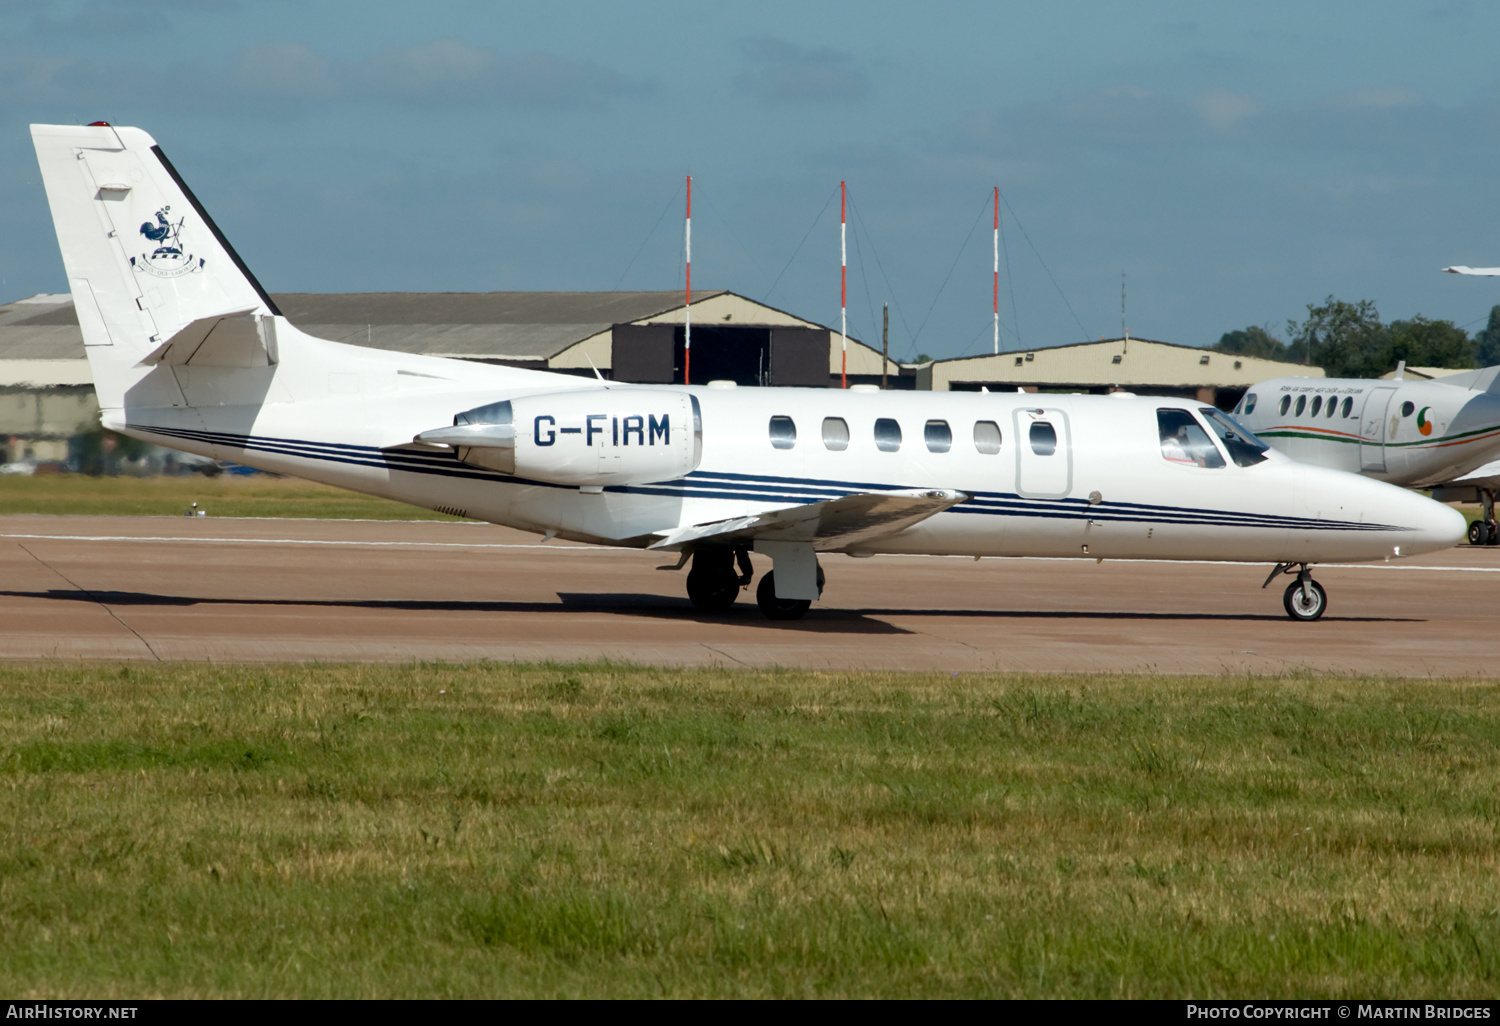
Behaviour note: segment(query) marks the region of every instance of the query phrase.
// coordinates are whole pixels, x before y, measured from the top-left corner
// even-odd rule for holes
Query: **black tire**
[[[1486,524],[1480,520],[1475,520],[1470,523],[1468,531],[1468,535],[1469,543],[1476,546],[1488,544],[1488,532]]]
[[[778,599],[775,594],[774,571],[769,571],[761,577],[756,594],[757,604],[769,620],[794,620],[802,618],[810,607],[810,600]],[[821,596],[825,581],[824,573],[819,566],[817,574],[818,591]]]
[[[733,555],[730,550],[720,551],[701,551],[695,554],[686,582],[688,596],[695,608],[704,613],[722,613],[731,608],[738,598],[740,587],[733,565]]]
[[[1486,545],[1493,546],[1500,545],[1500,526],[1494,521],[1489,521],[1487,527],[1487,536],[1485,542]]]
[[[1311,601],[1304,599],[1301,581],[1295,581],[1289,585],[1284,594],[1284,607],[1290,618],[1303,622],[1317,621],[1327,609],[1327,596],[1322,586],[1315,581],[1309,580],[1307,583]]]

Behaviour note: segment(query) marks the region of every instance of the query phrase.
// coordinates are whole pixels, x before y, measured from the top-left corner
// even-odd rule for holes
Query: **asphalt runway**
[[[684,597],[685,574],[655,570],[672,556],[571,545],[486,524],[246,519],[0,516],[0,659],[22,660],[402,661],[423,660],[573,661],[603,658],[655,665],[733,665],[969,672],[980,670],[1277,674],[1301,670],[1422,676],[1496,676],[1500,548],[1467,548],[1386,564],[1318,567],[1315,575],[1329,591],[1329,613],[1314,625],[1292,622],[1281,609],[1282,580],[1261,591],[1268,566],[1074,560],[824,556],[828,589],[803,621],[777,624],[762,618],[748,589],[728,615],[701,616]]]

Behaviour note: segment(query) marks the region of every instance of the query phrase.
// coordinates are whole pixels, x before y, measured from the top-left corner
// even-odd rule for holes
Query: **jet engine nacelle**
[[[695,469],[701,460],[701,419],[696,398],[684,392],[633,388],[601,388],[527,396],[495,403],[457,414],[453,427],[424,432],[415,437],[419,443],[451,445],[463,461],[526,479],[582,487],[652,483],[680,478]]]

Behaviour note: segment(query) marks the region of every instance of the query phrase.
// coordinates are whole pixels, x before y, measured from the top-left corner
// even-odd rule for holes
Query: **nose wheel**
[[[1308,564],[1278,563],[1265,581],[1263,588],[1269,585],[1278,575],[1296,573],[1297,579],[1286,588],[1283,597],[1283,604],[1286,612],[1292,619],[1303,622],[1317,621],[1327,609],[1327,597],[1325,589],[1312,578]]]

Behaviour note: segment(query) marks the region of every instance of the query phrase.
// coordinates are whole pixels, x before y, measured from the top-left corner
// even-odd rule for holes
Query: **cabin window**
[[[902,438],[900,426],[896,420],[888,418],[880,418],[875,421],[874,434],[877,447],[880,451],[893,452],[900,450]]]
[[[1236,464],[1241,467],[1249,467],[1265,461],[1268,447],[1236,421],[1211,407],[1202,407],[1199,411],[1217,436]],[[1335,404],[1331,400],[1328,407],[1332,409]]]
[[[1245,397],[1243,411],[1245,415],[1249,415],[1253,413],[1257,402],[1257,394],[1251,393]]]
[[[832,451],[843,451],[848,448],[850,435],[847,423],[843,418],[829,417],[822,421],[822,440],[826,448]]]
[[[1285,416],[1288,412],[1292,398],[1288,395],[1284,395],[1280,401],[1278,409],[1281,416]]]
[[[1351,416],[1352,408],[1352,397],[1345,397],[1342,403],[1342,417],[1346,419]]]
[[[1162,455],[1169,462],[1181,465],[1208,468],[1219,468],[1225,466],[1225,462],[1203,428],[1188,410],[1169,409],[1158,409],[1157,414]]]
[[[1315,397],[1314,398],[1311,407],[1310,416],[1314,417],[1318,416],[1321,410],[1323,401],[1323,397],[1320,395]]]
[[[772,416],[769,422],[769,434],[772,446],[777,449],[790,449],[794,447],[796,439],[796,429],[793,420],[787,416]]]
[[[942,453],[950,451],[952,444],[952,432],[948,423],[944,420],[928,420],[924,428],[924,440],[929,451],[936,453]]]
[[[1055,428],[1049,421],[1036,421],[1031,424],[1029,435],[1030,446],[1035,454],[1043,456],[1049,456],[1055,454],[1057,447],[1057,436]]]
[[[994,455],[1000,452],[1002,437],[999,426],[994,421],[980,421],[975,423],[973,431],[973,439],[976,450],[982,454]]]
[[[1299,395],[1296,400],[1295,407],[1295,415],[1299,417],[1304,413],[1306,407],[1307,397],[1304,395]]]
[[[1401,417],[1410,417],[1415,410],[1413,402],[1403,402],[1400,408]]]
[[[1336,415],[1339,405],[1337,397],[1330,397],[1327,404],[1325,416],[1331,419]]]

